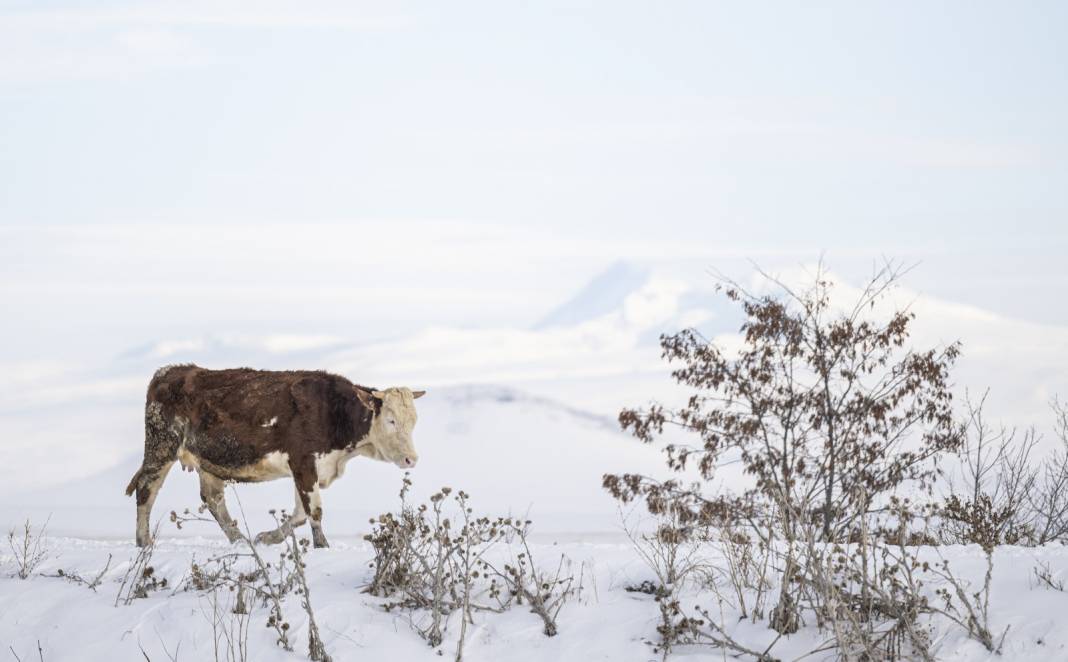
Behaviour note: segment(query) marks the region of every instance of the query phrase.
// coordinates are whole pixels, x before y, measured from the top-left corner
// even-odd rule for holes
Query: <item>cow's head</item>
[[[357,388],[357,394],[361,402],[374,413],[370,431],[367,438],[373,446],[375,459],[393,463],[402,469],[413,468],[419,460],[412,439],[412,434],[417,418],[414,400],[424,395],[426,391],[413,391],[406,387],[393,387],[380,391],[367,391]]]

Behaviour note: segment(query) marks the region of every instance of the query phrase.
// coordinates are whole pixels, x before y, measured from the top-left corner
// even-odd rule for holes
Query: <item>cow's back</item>
[[[293,410],[295,405],[292,390],[295,383],[313,373],[260,371],[247,368],[212,370],[192,365],[180,365],[159,369],[150,384],[147,396],[148,403],[159,403],[168,417],[178,416],[187,419],[198,429],[210,427],[212,419],[222,417],[235,424],[251,424],[268,420],[280,413]]]
[[[291,456],[322,453],[343,447],[369,426],[369,412],[364,412],[354,394],[352,383],[345,378],[320,371],[263,371],[246,368],[212,370],[193,365],[177,365],[159,369],[150,383],[147,396],[148,407],[159,407],[164,419],[181,429],[185,448],[218,466],[237,467],[253,463],[276,451]]]

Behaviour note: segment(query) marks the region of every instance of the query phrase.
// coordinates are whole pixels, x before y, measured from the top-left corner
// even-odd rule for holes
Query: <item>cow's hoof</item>
[[[328,542],[325,538],[320,539],[313,539],[313,548],[329,548],[330,546]]]
[[[254,543],[258,545],[263,544],[271,545],[280,543],[282,540],[282,534],[277,531],[265,531],[257,535],[254,540]]]

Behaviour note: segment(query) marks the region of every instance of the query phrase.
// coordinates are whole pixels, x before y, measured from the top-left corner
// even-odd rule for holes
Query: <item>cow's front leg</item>
[[[222,480],[203,470],[199,470],[201,499],[218,523],[230,542],[234,543],[242,537],[236,522],[229,515],[225,502],[224,484]]]
[[[278,527],[272,530],[263,532],[257,535],[255,539],[255,544],[278,544],[291,534],[294,529],[304,524],[307,520],[306,510],[301,499],[299,486],[297,487],[294,511],[291,515],[284,518]]]
[[[298,496],[305,500],[304,506],[310,517],[311,524],[313,545],[317,548],[325,548],[330,546],[322,530],[322,505],[319,484],[315,484],[311,490],[303,495],[298,492]]]

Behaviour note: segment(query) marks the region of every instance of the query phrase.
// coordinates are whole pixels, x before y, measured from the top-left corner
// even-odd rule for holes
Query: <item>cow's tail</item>
[[[134,474],[127,487],[126,486],[125,494],[129,496],[133,495],[138,486],[138,484],[145,469],[142,467]]]

